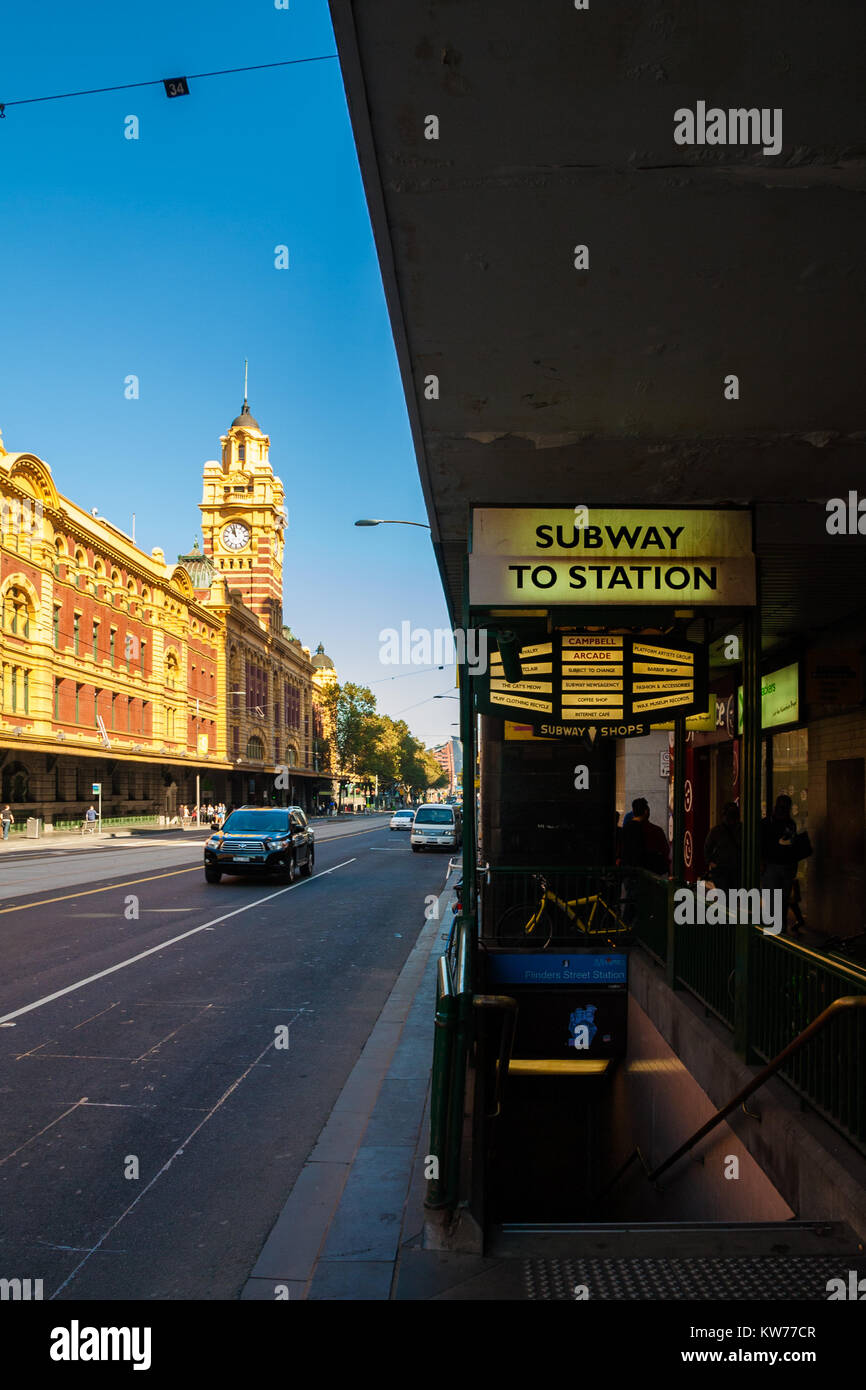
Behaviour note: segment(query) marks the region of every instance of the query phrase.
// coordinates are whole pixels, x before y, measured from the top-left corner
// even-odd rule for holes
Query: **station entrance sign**
[[[520,648],[522,680],[512,683],[506,681],[501,655],[491,652],[487,674],[477,680],[478,710],[523,724],[548,737],[633,737],[648,733],[651,724],[675,714],[689,714],[707,701],[707,650],[690,643],[669,644],[626,635],[556,633],[543,641]]]
[[[562,606],[753,605],[756,599],[751,513],[738,510],[669,510],[598,507],[552,508],[481,507],[473,509],[469,578],[470,602],[475,606]]]

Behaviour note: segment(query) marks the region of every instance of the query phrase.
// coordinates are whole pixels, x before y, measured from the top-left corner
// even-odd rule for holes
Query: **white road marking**
[[[33,1142],[87,1101],[87,1097],[83,1097],[78,1101],[73,1104],[66,1110],[39,1131],[0,1160],[1,1165],[16,1155]]]
[[[235,1081],[229,1087],[216,1103],[163,1165],[156,1174],[105,1232],[99,1240],[85,1255],[51,1296],[51,1300],[55,1299],[75,1277],[94,1252],[100,1249],[110,1235],[171,1166],[175,1158],[183,1155],[185,1148],[239,1086],[247,1076],[275,1044],[273,1039]],[[300,885],[288,885],[292,887]]]
[[[104,970],[0,1017],[0,1026],[61,997],[109,975],[202,931],[207,930],[241,913],[251,910],[288,892],[307,885],[319,878],[326,876],[355,861],[355,857],[320,873],[299,881],[264,897],[257,899],[234,910],[125,960]]]

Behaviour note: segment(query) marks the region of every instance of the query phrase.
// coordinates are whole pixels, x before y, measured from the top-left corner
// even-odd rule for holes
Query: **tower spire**
[[[248,413],[248,360],[245,358],[244,369],[244,392],[243,413]]]

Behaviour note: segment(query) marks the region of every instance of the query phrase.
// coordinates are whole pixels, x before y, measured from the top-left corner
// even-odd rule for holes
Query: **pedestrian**
[[[670,855],[667,839],[661,827],[651,822],[649,805],[645,798],[635,798],[632,803],[632,816],[622,827],[622,861],[624,865],[642,868],[656,874],[665,874],[669,872]]]
[[[787,911],[797,867],[796,825],[791,815],[792,801],[790,796],[780,794],[776,800],[772,815],[764,818],[761,823],[761,890],[779,890],[783,893],[784,917],[787,924]]]
[[[85,814],[84,822],[82,828],[82,833],[89,830],[89,833],[95,833],[96,829],[97,813],[92,803]]]
[[[792,932],[795,936],[799,937],[806,924],[800,906],[802,895],[799,879],[795,874],[788,903],[788,909],[793,913],[796,924]],[[787,926],[787,914],[786,916],[786,928]]]
[[[617,866],[621,863],[622,855],[622,847],[623,831],[619,823],[620,819],[620,815],[619,811],[615,811],[614,828],[614,862]]]
[[[2,823],[2,838],[4,842],[8,839],[11,827],[14,822],[14,817],[9,805],[7,803],[0,812],[0,823]]]
[[[711,829],[705,841],[704,854],[708,877],[714,887],[726,891],[731,888],[739,888],[741,879],[741,826],[739,808],[736,802],[729,802],[724,805],[720,822]]]

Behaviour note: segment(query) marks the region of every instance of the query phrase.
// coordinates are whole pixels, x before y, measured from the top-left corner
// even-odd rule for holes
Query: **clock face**
[[[250,532],[247,526],[240,522],[232,522],[224,527],[222,534],[222,542],[225,547],[231,550],[239,550],[245,547],[250,539]]]

